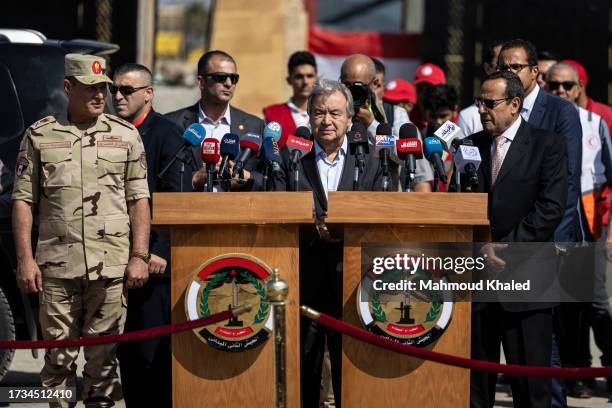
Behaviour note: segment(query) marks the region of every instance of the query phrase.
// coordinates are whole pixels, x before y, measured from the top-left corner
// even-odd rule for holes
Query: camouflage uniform
[[[129,123],[112,115],[102,114],[88,126],[79,126],[69,123],[65,115],[45,117],[28,128],[21,143],[17,161],[13,200],[22,200],[37,206],[40,214],[39,235],[35,259],[42,273],[43,290],[40,296],[40,321],[44,339],[61,339],[122,333],[125,316],[125,301],[123,279],[130,252],[130,224],[127,208],[127,201],[149,197],[144,146],[136,129]],[[112,344],[85,348],[84,387],[84,399],[88,406],[113,406],[111,394],[117,381],[116,345]],[[41,376],[44,387],[67,387],[76,385],[76,360],[78,348],[56,349],[47,350]]]

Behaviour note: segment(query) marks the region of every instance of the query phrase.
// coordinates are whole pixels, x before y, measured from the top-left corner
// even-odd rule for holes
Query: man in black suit
[[[346,134],[354,113],[352,97],[348,89],[340,82],[322,79],[315,86],[309,99],[308,110],[315,148],[303,156],[299,164],[300,181],[299,191],[313,191],[313,202],[315,217],[315,226],[302,226],[300,233],[300,303],[309,306],[338,318],[342,317],[342,263],[343,255],[342,232],[330,229],[324,224],[328,203],[328,191],[349,191],[353,189],[353,171],[356,159],[349,152]],[[302,338],[301,372],[303,408],[314,408],[319,406],[322,363],[326,337],[332,365],[332,380],[336,406],[340,407],[341,336],[333,331],[328,331],[316,323],[303,318],[301,330]],[[361,179],[361,189],[368,191],[382,191],[382,171],[379,160],[369,153],[366,159],[366,167]],[[289,165],[286,160],[282,166],[284,170],[273,177],[274,190],[289,190],[291,182]],[[397,189],[397,178],[392,178],[393,187]],[[289,156],[284,149],[283,157]]]
[[[113,84],[109,87],[117,115],[133,124],[138,130],[144,144],[147,164],[147,179],[150,192],[180,192],[180,172],[179,163],[175,162],[160,180],[157,176],[160,170],[170,162],[182,143],[180,129],[173,123],[152,109],[153,96],[152,75],[148,68],[138,64],[128,63],[115,69]],[[169,336],[165,336],[134,342],[120,344],[118,349],[124,398],[127,407],[151,406],[168,407],[172,406],[171,381],[171,349]],[[129,290],[125,331],[135,331],[170,324],[170,243],[163,231],[153,228],[151,232],[149,247],[151,258],[149,262],[150,279],[143,287]]]
[[[565,140],[548,131],[530,126],[520,115],[524,93],[520,79],[513,73],[499,70],[485,78],[477,104],[484,130],[469,137],[479,149],[483,161],[478,171],[480,192],[487,192],[489,196],[489,215],[493,242],[483,247],[489,270],[499,273],[514,261],[505,256],[500,243],[521,242],[537,243],[551,241],[564,212],[567,195],[567,166]],[[474,303],[472,319],[472,358],[499,362],[501,342],[508,363],[544,366],[550,365],[552,326],[552,305],[548,303]],[[513,377],[512,386],[515,407],[550,407],[551,383],[550,379]],[[471,407],[492,407],[495,400],[496,375],[473,371],[471,378]],[[544,271],[554,276],[556,269],[554,250],[549,245],[548,268]]]
[[[201,94],[201,99],[193,105],[173,112],[167,113],[166,116],[183,130],[193,123],[201,123],[206,129],[206,137],[213,137],[220,141],[226,133],[233,133],[240,136],[246,133],[254,133],[263,136],[264,121],[256,116],[247,113],[230,105],[239,79],[236,63],[232,56],[223,51],[214,50],[206,53],[199,59],[197,81]],[[263,190],[263,182],[261,174],[255,170],[260,169],[259,155],[248,161],[245,167],[244,177],[247,181],[246,185],[241,187],[251,190]],[[202,159],[199,147],[193,147],[196,171],[193,175],[192,183],[195,189],[201,189],[206,182],[206,173],[202,165]],[[239,184],[233,183],[233,187]]]

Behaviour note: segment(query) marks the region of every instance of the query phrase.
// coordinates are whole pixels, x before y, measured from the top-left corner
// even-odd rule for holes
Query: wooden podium
[[[172,323],[186,322],[185,292],[197,269],[202,263],[217,256],[232,253],[245,253],[257,258],[272,268],[278,268],[283,279],[289,283],[288,304],[286,308],[286,331],[287,407],[300,407],[299,318],[298,223],[312,223],[312,193],[235,193],[217,194],[195,193],[155,193],[153,197],[153,225],[158,226],[170,226],[172,251],[172,288],[171,293]],[[273,407],[275,402],[273,341],[270,334],[266,343],[256,348],[239,352],[221,351],[203,343],[192,331],[172,335],[173,365],[173,407]]]
[[[356,294],[361,278],[361,244],[370,242],[384,243],[435,242],[472,242],[487,239],[487,194],[421,193],[333,192],[329,194],[328,224],[344,224],[344,251],[343,320],[361,327],[356,302]],[[420,360],[381,349],[345,336],[343,340],[342,375],[342,405],[346,407],[469,407],[469,370]],[[437,341],[426,347],[436,351],[464,357],[470,357],[470,334],[471,306],[469,302],[456,302],[453,308],[452,319],[446,331]]]

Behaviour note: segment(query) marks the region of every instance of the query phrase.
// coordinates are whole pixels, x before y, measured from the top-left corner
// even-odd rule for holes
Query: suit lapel
[[[345,155],[341,178],[338,185],[337,190],[340,191],[351,191],[353,188],[353,180],[355,164],[355,157],[347,151]],[[348,149],[348,143],[347,146]]]
[[[536,127],[542,127],[541,124],[546,108],[546,93],[542,90],[540,90],[536,99],[534,103],[533,109],[529,117],[528,123]]]
[[[230,121],[231,119],[230,128],[230,132],[240,136],[245,133],[245,118],[238,110],[234,108],[230,105],[229,107],[230,111]]]
[[[502,164],[501,168],[498,174],[495,185],[499,184],[501,181],[520,160],[523,156],[529,141],[527,129],[526,128],[527,126],[523,120],[512,142]]]
[[[198,122],[197,111],[198,113],[199,102],[196,103],[196,104],[191,107],[191,109],[187,109],[184,114],[182,126],[184,130],[192,124]]]
[[[479,138],[475,142],[480,151],[481,157],[481,163],[480,167],[483,178],[482,182],[484,183],[483,185],[488,188],[491,184],[491,150],[492,138],[488,134],[483,132]],[[485,191],[489,191],[486,188]]]
[[[303,176],[308,180],[316,199],[318,200],[322,208],[327,209],[327,200],[324,189],[321,182],[318,170],[316,163],[314,148],[310,152],[301,159],[301,164],[303,171]]]

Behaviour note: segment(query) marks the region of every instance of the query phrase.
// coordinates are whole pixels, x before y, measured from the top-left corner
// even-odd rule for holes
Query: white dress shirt
[[[503,145],[501,162],[503,162],[520,126],[523,119],[519,116],[513,123],[502,135],[497,137],[505,136],[504,137],[509,140]],[[496,138],[494,138],[491,147],[491,156],[492,160],[496,147]]]
[[[304,126],[310,129],[309,115],[306,111],[302,111],[292,102],[292,98],[288,100],[287,105],[289,108],[296,127]]]
[[[528,96],[526,96],[523,101],[523,105],[521,111],[521,115],[524,120],[528,122],[530,116],[534,106],[536,98],[540,90],[539,86],[537,84]]]
[[[342,175],[345,158],[347,153],[348,141],[346,135],[340,149],[333,161],[329,161],[325,152],[316,142],[314,143],[316,162],[320,179],[327,198],[329,192],[337,191],[338,186]]]
[[[202,109],[200,104],[198,104],[198,122],[204,126],[206,131],[206,137],[212,137],[216,139],[220,142],[222,138],[225,134],[230,133],[231,118],[229,104],[224,114],[216,124],[215,124],[211,118],[206,115]]]

